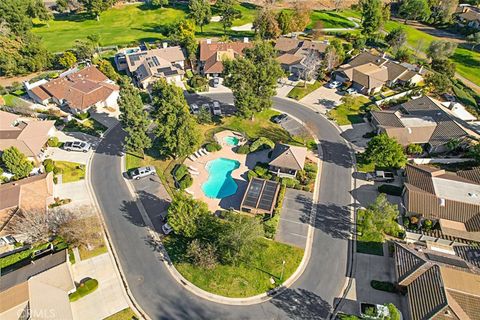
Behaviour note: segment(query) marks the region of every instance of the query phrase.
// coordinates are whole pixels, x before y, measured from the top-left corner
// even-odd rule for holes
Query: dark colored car
[[[279,124],[285,121],[286,119],[287,121],[288,115],[284,113],[279,115],[278,115],[274,117],[273,117],[272,121],[275,123]]]

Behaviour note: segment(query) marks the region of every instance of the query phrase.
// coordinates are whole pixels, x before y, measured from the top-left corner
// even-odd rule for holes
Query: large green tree
[[[399,215],[398,206],[389,202],[385,194],[380,194],[376,199],[374,203],[370,204],[364,211],[361,221],[358,221],[359,229],[363,236],[370,239],[376,239],[379,241],[383,241],[385,234],[397,236],[400,229],[396,220]]]
[[[270,43],[261,41],[255,44],[253,48],[246,49],[244,57],[233,60],[228,60],[224,62],[224,66],[225,84],[232,89],[236,106],[242,116],[247,118],[252,117],[254,113],[271,107],[272,102],[271,99],[276,93],[276,86],[278,79],[284,74],[279,64],[275,59],[276,55],[274,49]]]
[[[32,27],[32,18],[38,18],[41,20],[46,20],[50,19],[51,15],[41,0],[2,0],[0,3],[0,25],[5,24],[9,31],[17,35],[22,35],[28,32]]]
[[[143,150],[151,147],[151,140],[147,133],[148,127],[150,123],[138,90],[130,84],[122,88],[119,99],[119,104],[121,112],[120,119],[127,134],[125,140],[126,147],[128,151],[139,152],[143,152]]]
[[[277,19],[278,25],[281,31],[281,34],[287,34],[293,31],[294,27],[293,16],[292,11],[288,10],[281,10],[277,16]]]
[[[430,20],[434,23],[446,23],[451,21],[454,13],[458,6],[459,2],[458,0],[429,0],[429,3],[431,11]]]
[[[160,154],[177,157],[186,156],[194,151],[200,141],[200,137],[195,119],[190,113],[188,106],[181,89],[175,85],[169,84],[163,79],[161,79],[153,85],[152,91],[153,99],[153,104],[156,110],[155,115],[157,127],[156,134],[160,147]]]
[[[444,60],[450,57],[455,51],[457,47],[456,43],[444,40],[434,40],[436,41],[432,41],[427,49],[427,56],[433,60]]]
[[[388,137],[388,134],[383,133],[373,137],[368,143],[365,152],[365,156],[367,160],[374,163],[378,167],[383,167],[388,168],[392,167],[396,168],[400,168],[405,166],[407,159],[404,151],[402,146],[393,138]]]
[[[224,30],[224,34],[226,34],[227,28],[233,27],[232,26],[235,19],[241,18],[242,15],[240,11],[234,7],[238,4],[238,0],[217,0],[216,4],[219,14],[221,18],[221,22]]]
[[[58,62],[62,67],[66,68],[70,68],[74,66],[77,61],[77,59],[75,55],[70,51],[66,51],[58,58]]]
[[[2,161],[8,170],[13,174],[15,179],[20,179],[28,176],[32,170],[33,166],[32,162],[28,160],[26,156],[22,153],[15,147],[9,147],[3,151],[2,157]]]
[[[386,35],[385,40],[394,51],[394,52],[398,52],[406,42],[407,40],[407,36],[406,32],[403,27],[399,27],[392,30]]]
[[[427,0],[403,0],[399,8],[399,15],[405,19],[405,24],[409,20],[419,20],[424,21],[429,18],[431,13],[429,5]]]
[[[209,23],[212,16],[211,8],[210,4],[208,0],[190,0],[189,2],[190,18],[194,20],[196,24],[196,25],[200,26],[201,32],[203,32],[203,26]]]
[[[186,19],[187,20],[182,20],[175,24],[170,35],[171,39],[176,43],[186,48],[188,56],[191,58],[195,57],[198,46],[198,43],[195,36],[195,25],[194,21]]]
[[[85,10],[97,20],[101,19],[100,18],[100,13],[101,13],[106,10],[113,6],[116,2],[116,0],[79,0],[79,1],[83,6]]]
[[[168,209],[168,222],[175,233],[182,235],[188,238],[193,238],[197,236],[199,225],[201,225],[201,220],[207,215],[211,215],[205,202],[194,199],[189,195],[182,192],[175,193],[175,195]]]
[[[253,23],[253,26],[257,34],[263,39],[275,39],[279,36],[281,31],[278,24],[276,17],[276,13],[271,8],[267,7],[257,11],[257,14]]]
[[[362,16],[361,22],[362,28],[362,33],[368,36],[370,36],[378,32],[382,25],[383,19],[382,4],[380,0],[360,0],[359,4]]]

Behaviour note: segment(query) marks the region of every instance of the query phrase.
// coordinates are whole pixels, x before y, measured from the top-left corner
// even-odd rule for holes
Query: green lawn
[[[130,308],[126,308],[102,320],[136,320],[137,318],[135,313]]]
[[[66,183],[73,182],[81,180],[85,178],[85,166],[78,163],[63,161],[55,161],[55,167],[59,168],[61,169],[62,179],[62,183]]]
[[[348,13],[344,14],[343,12],[328,11],[318,10],[314,10],[310,16],[311,22],[307,27],[307,29],[311,29],[317,21],[321,21],[324,28],[352,28],[356,25],[353,22],[347,19]]]
[[[237,266],[229,265],[218,265],[211,270],[205,270],[197,267],[187,262],[182,254],[185,249],[185,244],[179,237],[169,236],[166,239],[164,244],[176,268],[185,278],[193,283],[197,286],[209,292],[229,297],[247,297],[266,292],[274,287],[270,282],[270,277],[273,277],[278,285],[288,278],[297,268],[303,256],[303,250],[299,248],[276,242],[264,239],[258,239],[247,256],[249,256],[249,261],[241,261]],[[282,265],[282,260],[286,260],[283,278],[281,281]]]
[[[332,110],[328,112],[328,117],[336,121],[338,125],[346,125],[358,123],[362,123],[365,113],[364,106],[370,102],[370,100],[363,96],[358,96],[353,99],[351,103],[344,103],[336,107]]]
[[[0,98],[2,98],[5,105],[5,106],[12,107],[27,107],[28,105],[29,104],[25,102],[16,96],[12,94],[5,94],[7,95],[0,96]]]
[[[368,162],[364,157],[363,154],[357,153],[356,155],[357,171],[362,172],[373,172],[375,169],[375,163]]]
[[[362,220],[366,210],[357,210],[357,234],[358,232],[357,241],[357,252],[362,253],[383,256],[383,237],[381,234],[367,235],[362,224]]]
[[[94,136],[98,137],[104,132],[107,130],[107,127],[102,124],[94,119],[90,118],[82,122],[80,122],[74,119],[65,124],[63,131],[68,132],[81,132]]]
[[[312,84],[307,83],[306,86],[302,82],[297,84],[288,94],[288,97],[296,100],[300,100],[304,97],[322,86],[322,82],[318,81],[316,81]]]
[[[457,65],[457,72],[462,76],[479,85],[480,85],[480,53],[458,47],[451,58]],[[385,24],[384,29],[388,32],[397,27],[403,27],[407,33],[407,42],[412,48],[416,48],[420,46],[420,49],[425,52],[430,43],[435,40],[441,40],[441,38],[436,37],[399,22],[394,21],[390,21]]]

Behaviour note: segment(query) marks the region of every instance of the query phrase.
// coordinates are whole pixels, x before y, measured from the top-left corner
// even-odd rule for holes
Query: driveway
[[[45,153],[45,157],[51,159],[55,161],[65,161],[78,163],[86,165],[89,159],[93,153],[93,150],[86,152],[67,151],[56,147],[48,147]]]
[[[323,114],[332,109],[341,103],[340,99],[344,96],[339,93],[337,89],[330,89],[324,85],[306,96],[300,100],[300,102],[311,107],[315,110]]]
[[[312,208],[312,193],[291,189],[287,189],[283,203],[280,218],[279,225],[275,239],[277,241],[297,246],[303,249],[305,248],[308,231],[308,221],[309,221]]]
[[[85,206],[91,206],[91,199],[89,195],[85,180],[80,180],[80,181],[65,183],[58,184],[54,184],[54,196],[63,199],[71,199],[72,201],[68,204],[62,205],[60,208],[64,209],[69,208],[77,208]]]
[[[129,307],[119,278],[115,269],[109,253],[106,253],[86,260],[78,261],[72,265],[73,275],[74,281],[78,283],[85,278],[93,278],[98,280],[98,289],[79,300],[71,303],[71,306],[74,319],[82,320],[83,319],[103,319],[117,312]]]

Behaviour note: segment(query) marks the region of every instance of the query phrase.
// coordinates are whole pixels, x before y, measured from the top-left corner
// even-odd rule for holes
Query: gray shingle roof
[[[404,125],[403,124],[395,113],[391,111],[371,111],[371,115],[376,119],[379,124],[379,125],[389,127],[404,127]]]
[[[398,279],[399,283],[411,275],[421,266],[426,263],[426,261],[409,250],[400,245],[396,244],[395,247],[395,251],[394,255],[396,263],[395,264],[396,272]]]

